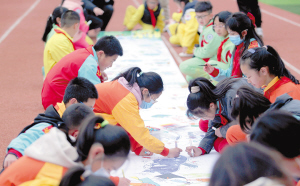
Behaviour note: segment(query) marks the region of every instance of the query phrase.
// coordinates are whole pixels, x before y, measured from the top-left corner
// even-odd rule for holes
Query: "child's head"
[[[211,3],[208,1],[199,1],[201,2],[197,2],[197,4],[195,6],[196,17],[198,22],[201,26],[203,26],[207,25],[212,18],[213,18],[212,9],[213,8]]]
[[[105,36],[101,38],[100,38],[94,46],[95,51],[96,51],[99,63],[100,70],[103,71],[108,68],[112,66],[112,64],[118,57],[123,55],[123,50],[121,45],[119,41],[116,37],[112,36]]]
[[[269,46],[265,46],[263,47],[259,47],[246,50],[243,54],[240,60],[241,69],[243,73],[247,78],[249,83],[258,88],[262,87],[264,85],[268,85],[271,79],[275,78],[271,76],[283,77],[284,76],[292,80],[294,83],[299,84],[299,82],[286,68],[282,60],[279,55],[273,47]]]
[[[225,95],[227,91],[231,88],[232,84],[233,83],[238,80],[232,78],[224,79],[226,80],[220,81],[215,87],[208,79],[201,77],[195,79],[190,81],[189,85],[189,89],[190,93],[187,99],[187,105],[188,109],[187,111],[187,115],[189,118],[193,118],[194,116],[207,120],[213,120],[215,117],[216,111],[218,107],[217,105],[217,101]]]
[[[162,94],[163,88],[163,82],[159,74],[158,74],[154,72],[142,72],[140,68],[138,67],[132,67],[118,76],[113,79],[114,80],[112,81],[117,80],[121,77],[123,77],[127,80],[129,85],[133,86],[136,82],[140,88],[142,94],[142,98],[143,102],[140,106],[141,108],[146,109],[151,107],[160,96]]]
[[[159,0],[146,0],[146,3],[149,9],[153,10],[158,6],[159,2]]]
[[[49,33],[52,29],[53,28],[53,24],[55,24],[59,26],[61,25],[61,18],[62,14],[66,12],[68,9],[64,7],[59,6],[58,8],[57,6],[49,17],[47,21],[46,27],[42,39],[45,43],[47,39],[47,37]]]
[[[61,21],[61,28],[65,30],[68,30],[68,32],[72,38],[79,30],[80,22],[80,17],[78,13],[72,10],[69,10],[62,14]]]
[[[94,113],[92,109],[84,104],[77,103],[70,106],[66,109],[62,116],[62,120],[68,129],[69,136],[70,135],[76,138],[77,138],[79,131],[79,129],[84,119],[91,115],[94,115]]]
[[[82,167],[78,166],[79,167],[73,167],[69,169],[62,179],[59,186],[115,186],[115,185],[109,178],[105,177],[92,175],[85,177],[83,177],[83,175],[86,170]]]
[[[91,83],[88,79],[81,77],[76,77],[69,82],[67,87],[66,88],[65,93],[63,99],[63,101],[66,106],[67,107],[75,103],[83,103],[92,109],[94,107],[96,100],[98,97],[98,93],[93,83]]]
[[[181,10],[185,10],[184,9],[186,5],[186,4],[190,2],[189,0],[174,0],[174,1],[179,7],[177,8],[180,8]]]
[[[252,127],[250,136],[250,140],[264,145],[274,149],[281,153],[285,158],[283,163],[292,173],[295,176],[300,177],[300,171],[298,167],[300,166],[300,143],[298,143],[299,139],[300,121],[295,118],[291,113],[285,111],[278,110],[274,111],[265,113],[257,119]]]
[[[228,34],[226,27],[226,20],[230,17],[231,13],[232,12],[227,11],[223,11],[219,13],[213,18],[213,26],[214,30],[219,36],[226,37]]]
[[[129,153],[130,147],[130,141],[126,131],[122,128],[118,126],[111,125],[100,116],[93,116],[86,119],[81,127],[76,146],[79,157],[77,161],[82,161],[84,165],[88,165],[89,169],[97,175],[107,176],[111,170],[115,170],[119,168],[125,161]]]
[[[288,176],[285,170],[282,168],[280,163],[282,159],[281,155],[275,151],[270,150],[263,146],[255,143],[241,143],[234,146],[230,146],[226,148],[214,166],[212,174],[209,185],[212,186],[222,185],[227,186],[238,186],[245,185],[254,181],[262,177],[270,179],[278,183],[291,186],[293,182],[292,178]]]
[[[237,90],[237,94],[235,98],[233,99],[232,104],[232,109],[231,114],[232,118],[237,119],[238,119],[242,130],[246,133],[249,133],[252,125],[256,118],[257,118],[263,113],[271,106],[271,102],[265,97],[260,93],[255,91],[249,87],[247,86],[243,86]]]
[[[255,39],[262,47],[263,43],[261,39],[260,39],[255,30],[255,26],[253,21],[245,14],[241,12],[236,12],[238,13],[233,13],[229,18],[226,23],[226,25],[229,35],[230,39],[235,45],[239,45],[243,42],[245,42],[245,47],[243,48],[247,49],[249,45],[252,38]]]

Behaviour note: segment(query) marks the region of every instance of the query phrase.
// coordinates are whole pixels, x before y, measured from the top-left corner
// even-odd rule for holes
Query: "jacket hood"
[[[41,137],[25,150],[25,154],[29,157],[40,161],[47,162],[59,165],[68,168],[78,165],[78,163],[74,162],[78,157],[78,154],[75,148],[71,145],[67,139],[66,134],[56,128],[52,128],[49,132]]]
[[[118,80],[119,83],[121,84],[128,90],[132,93],[133,93],[139,104],[139,106],[141,105],[142,101],[142,97],[140,88],[137,83],[134,83],[133,86],[131,86],[129,85],[127,80],[123,77],[120,77]]]
[[[268,110],[268,111],[271,110],[279,109],[285,105],[289,102],[293,100],[293,98],[286,93],[287,94],[284,94],[280,96],[277,97],[275,101],[270,107]]]

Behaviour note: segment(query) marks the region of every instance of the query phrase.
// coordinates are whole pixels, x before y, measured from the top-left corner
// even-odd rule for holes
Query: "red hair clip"
[[[255,17],[253,15],[253,13],[252,15],[249,11],[247,14],[247,15],[250,19],[252,23],[254,26],[255,28],[256,26],[255,21]]]

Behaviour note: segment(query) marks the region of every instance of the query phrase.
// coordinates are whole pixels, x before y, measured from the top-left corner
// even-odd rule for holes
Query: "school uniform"
[[[131,5],[127,7],[125,15],[123,24],[127,27],[128,30],[132,30],[138,23],[141,25],[143,30],[153,30],[157,28],[158,29],[162,32],[165,24],[164,23],[163,9],[161,8],[160,4],[153,10],[149,9],[146,3],[144,3],[138,7],[138,9]]]
[[[300,100],[296,100],[286,93],[285,94],[278,96],[275,101],[270,107],[270,108],[265,111],[267,112],[271,112],[275,110],[281,110],[289,112],[293,114],[293,116],[299,120],[300,120],[300,110],[299,106],[300,104]],[[246,133],[244,133],[241,129],[240,125],[234,125],[229,128],[226,135],[226,140],[227,138],[228,143],[232,145],[237,143],[240,142],[246,141]]]
[[[200,77],[205,77],[209,78],[209,75],[203,70],[203,66],[199,66],[199,65],[203,65],[209,61],[217,58],[217,52],[220,45],[224,38],[217,35],[214,31],[212,25],[213,25],[213,21],[211,20],[204,28],[199,38],[199,47],[195,48],[194,53],[195,57],[192,58],[187,60],[180,64],[180,69],[183,74],[186,74],[186,79],[189,81],[195,78]]]
[[[231,88],[227,91],[224,97],[217,101],[217,104],[218,108],[214,119],[209,121],[208,128],[208,129],[204,137],[200,142],[198,146],[202,151],[203,155],[204,153],[208,154],[214,146],[216,142],[220,144],[220,140],[226,140],[226,135],[228,128],[234,124],[235,123],[232,123],[233,119],[231,117],[232,103],[231,105],[232,100],[236,97],[236,93],[238,89],[242,86],[250,86],[247,82],[247,80],[245,79],[240,78],[240,79],[233,83]],[[220,131],[224,139],[217,139],[219,138],[215,135],[215,131],[212,127],[217,125],[221,125]],[[223,149],[219,149],[220,152]],[[227,142],[224,143],[227,144]]]
[[[141,117],[139,113],[139,107],[142,102],[142,94],[140,88],[136,82],[131,88],[128,83],[124,77],[122,77],[117,80],[96,85],[99,97],[96,101],[94,108],[94,112],[99,114],[107,120],[113,125],[118,125],[125,129],[129,135],[131,143],[131,150],[139,155],[143,147],[154,153],[160,154],[166,157],[169,153],[169,149],[165,147],[163,143],[159,140],[151,135],[149,131],[145,126],[144,122]]]
[[[48,73],[53,67],[55,65],[65,56],[75,50],[75,47],[73,43],[73,38],[66,32],[62,29],[60,28],[56,28],[58,29],[54,29],[55,33],[47,42],[44,51],[44,59],[43,57],[45,74],[46,77]]]
[[[100,69],[98,63],[98,58],[95,49],[91,46],[83,49],[79,49],[67,55],[58,62],[51,70],[46,77],[43,84],[42,94],[41,92],[43,106],[46,108],[50,105],[56,105],[56,103],[62,102],[65,90],[70,80],[74,79],[76,77],[83,77],[95,84],[101,83],[101,74]]]
[[[52,24],[52,28],[50,32],[48,34],[46,39],[46,43],[56,32],[55,31],[55,29],[61,28],[57,25],[56,24]]]
[[[232,77],[230,76],[237,77],[241,77],[243,76],[242,72],[240,68],[240,60],[241,54],[244,48],[244,42],[243,42],[235,48],[233,56],[232,55],[230,65],[228,69],[224,69],[218,68],[219,67],[214,68],[213,72],[211,73],[210,74],[213,80],[218,81],[220,81],[228,77]],[[248,47],[248,49],[258,47],[260,47],[258,43],[255,39],[252,38]]]

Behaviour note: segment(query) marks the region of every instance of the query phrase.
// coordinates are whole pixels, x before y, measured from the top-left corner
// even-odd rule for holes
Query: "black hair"
[[[185,5],[189,3],[191,1],[187,0],[173,0],[176,2],[184,2],[185,4]]]
[[[268,45],[265,47],[258,47],[246,50],[243,54],[240,60],[240,64],[242,65],[243,64],[248,63],[250,68],[258,71],[263,67],[268,67],[269,71],[270,74],[274,75],[279,77],[279,78],[284,76],[288,78],[296,84],[299,84],[299,82],[290,72],[285,66],[284,63],[279,55],[274,48]]]
[[[98,97],[98,93],[93,83],[88,80],[88,79],[81,77],[76,77],[69,82],[67,86],[64,94],[63,101],[65,104],[69,102],[70,100],[70,99],[74,98],[79,102],[87,102],[89,98],[97,99]]]
[[[300,121],[295,118],[292,114],[286,111],[278,110],[274,110],[276,111],[266,112],[254,122],[251,132],[250,137],[251,140],[272,148],[278,151],[283,155],[288,158],[294,158],[300,155],[300,143],[296,143],[299,139]]]
[[[241,86],[237,91],[237,97],[234,98],[232,102],[232,108],[231,115],[233,119],[236,119],[238,116],[241,129],[246,133],[249,133],[251,128],[246,124],[246,119],[248,116],[248,122],[252,125],[255,119],[259,117],[259,115],[265,112],[271,106],[271,102],[265,97],[260,93],[255,91],[249,87],[247,86]]]
[[[195,115],[199,114],[203,114],[203,110],[206,110],[205,111],[209,109],[210,103],[217,103],[217,100],[222,99],[220,98],[224,97],[227,92],[238,79],[232,78],[227,78],[221,81],[215,86],[207,79],[203,77],[200,77],[190,81],[188,89],[189,89],[190,93],[188,96],[187,101],[187,108],[188,106],[187,115],[190,119],[193,119]],[[200,88],[200,92],[192,93],[191,91],[191,87],[193,87],[196,86]],[[198,108],[202,109],[196,111],[194,110]]]
[[[265,177],[274,180],[290,185],[293,183],[292,179],[288,175],[281,167],[280,163],[281,157],[277,152],[273,152],[269,149],[261,145],[254,143],[239,143],[238,145],[232,146],[227,147],[221,155],[214,166],[212,174],[210,180],[209,186],[239,186],[247,184],[252,182],[256,180],[261,177]]]
[[[66,125],[69,129],[78,129],[82,122],[86,117],[90,115],[94,115],[94,113],[92,109],[84,104],[80,103],[76,103],[69,106],[65,111],[62,116],[62,119]]]
[[[123,54],[123,50],[121,45],[119,41],[116,37],[112,36],[104,36],[98,40],[94,46],[94,48],[97,52],[98,51],[102,50],[105,54],[105,55],[110,56],[117,55],[122,56]]]
[[[214,16],[213,21],[213,26],[215,22],[216,17],[217,18],[218,17],[219,22],[221,22],[225,24],[226,24],[226,22],[231,15],[232,13],[228,11],[223,11],[221,12],[220,12]]]
[[[246,14],[241,12],[236,12],[238,13],[233,13],[228,19],[226,22],[226,27],[233,31],[237,32],[240,36],[242,39],[242,32],[245,30],[247,30],[247,34],[245,37],[245,44],[242,51],[240,52],[242,53],[248,48],[250,44],[250,40],[253,38],[257,41],[260,46],[263,46],[263,42],[259,36],[257,34],[255,30],[255,26],[253,24],[251,20]],[[234,53],[236,49],[235,49],[233,53]]]
[[[91,146],[95,143],[99,143],[103,145],[104,151],[105,156],[112,157],[122,157],[127,158],[130,148],[130,141],[127,132],[122,128],[118,126],[115,126],[108,124],[104,126],[99,129],[95,129],[95,125],[99,123],[100,124],[105,120],[99,116],[92,116],[85,119],[80,130],[79,136],[78,136],[76,145],[79,156],[77,161],[84,161],[88,156]]]
[[[80,23],[80,17],[78,13],[72,10],[67,10],[66,12],[62,14],[61,19],[61,25],[62,29],[64,27],[68,28],[72,26],[77,23]]]
[[[138,67],[133,67],[122,73],[113,79],[112,81],[117,80],[121,77],[124,77],[128,82],[129,86],[133,86],[135,82],[136,82],[141,89],[143,87],[148,89],[150,94],[154,94],[161,93],[163,90],[163,83],[162,79],[159,74],[158,74],[154,72],[142,72],[140,68]]]
[[[84,168],[80,166],[76,166],[69,169],[67,172],[63,177],[59,185],[60,186],[115,186],[115,184],[108,178],[100,176],[97,176],[91,175],[85,178],[82,177],[82,175],[85,171],[85,169]]]
[[[47,37],[49,33],[52,29],[53,28],[53,24],[57,24],[58,26],[57,20],[56,22],[56,18],[61,18],[62,14],[68,10],[68,9],[64,7],[58,6],[58,8],[57,6],[49,17],[48,17],[44,33],[42,39],[45,43],[47,39]]]
[[[210,13],[212,12],[212,8],[213,8],[212,4],[208,1],[200,1],[196,3],[195,8],[195,12],[204,12],[208,11]]]

